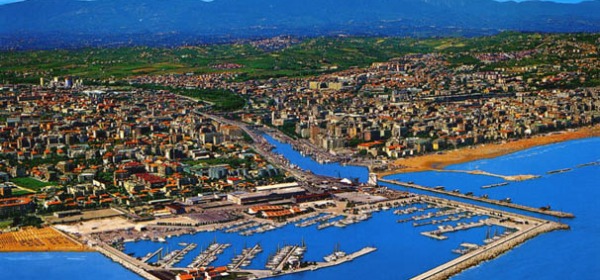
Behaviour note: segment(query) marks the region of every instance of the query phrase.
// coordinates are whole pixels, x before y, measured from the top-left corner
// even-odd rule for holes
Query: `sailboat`
[[[484,243],[486,244],[490,243],[494,241],[490,236],[490,229],[488,226],[486,233],[486,238],[484,239]]]

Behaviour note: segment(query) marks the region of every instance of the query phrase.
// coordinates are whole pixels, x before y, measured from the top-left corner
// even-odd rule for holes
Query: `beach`
[[[394,174],[432,170],[438,170],[450,165],[468,162],[476,160],[493,158],[534,147],[555,143],[584,138],[600,136],[600,125],[589,127],[585,127],[573,130],[554,132],[542,135],[538,135],[528,138],[500,143],[484,144],[466,147],[458,149],[408,158],[399,159],[390,164],[391,169],[377,174],[382,177]]]
[[[36,228],[32,227],[29,227],[18,230],[20,231],[9,232],[0,234],[0,252],[59,252],[88,252],[92,250],[65,234],[51,227]]]

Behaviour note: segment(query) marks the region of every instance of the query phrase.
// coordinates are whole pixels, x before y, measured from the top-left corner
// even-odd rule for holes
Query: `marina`
[[[419,259],[418,262],[426,263],[429,267],[425,268],[418,268],[410,269],[400,272],[401,278],[407,279],[423,271],[435,266],[433,270],[442,272],[438,274],[429,272],[424,276],[418,276],[414,279],[438,279],[435,277],[431,277],[431,275],[454,275],[466,267],[470,267],[477,263],[481,263],[481,260],[490,259],[516,246],[521,244],[526,240],[533,237],[538,234],[551,230],[560,229],[564,228],[564,225],[557,227],[555,223],[552,223],[548,226],[539,227],[534,234],[532,230],[523,235],[526,230],[518,230],[511,233],[506,233],[512,231],[508,227],[504,232],[498,233],[499,238],[490,238],[492,241],[485,242],[476,250],[460,256],[459,258],[464,257],[469,259],[461,259],[456,262],[445,264],[444,263],[452,260],[455,258],[443,254],[442,252],[437,252],[436,255],[445,256],[440,258],[436,257],[431,258],[431,257],[426,260]],[[562,252],[567,252],[564,250],[573,250],[572,245],[569,245],[568,248],[560,245],[562,241],[556,242],[556,240],[564,240],[559,237],[564,236],[564,234],[553,235],[549,235],[550,240],[554,240],[553,245],[559,247],[547,253],[547,256],[552,255],[556,257],[548,258],[534,253],[534,249],[531,249],[532,246],[536,247],[535,252],[545,252],[537,243],[544,244],[543,239],[538,242],[530,243],[528,242],[520,246],[518,250],[519,254],[508,254],[504,257],[493,262],[487,262],[483,265],[479,266],[475,269],[463,273],[458,275],[458,279],[477,279],[480,277],[472,275],[473,271],[488,271],[491,269],[496,269],[497,267],[496,263],[505,263],[501,260],[507,258],[514,261],[515,257],[519,258],[520,255],[533,259],[535,258],[537,263],[543,264],[546,263],[554,263],[564,258],[555,255],[555,250]],[[396,248],[394,244],[387,241],[384,246],[377,242],[375,245],[382,246],[381,253],[375,254],[371,257],[365,259],[350,266],[343,266],[345,271],[341,272],[338,270],[334,273],[329,270],[325,270],[317,272],[310,272],[311,279],[331,279],[331,277],[349,277],[357,273],[366,266],[375,265],[382,261],[382,265],[392,267],[395,262],[391,260],[392,253],[386,248]],[[477,241],[481,242],[486,233],[485,226],[480,232],[477,227],[469,230],[456,232],[451,236],[453,237],[442,242],[451,242],[454,240],[461,242],[456,244],[447,250],[448,254],[455,255],[451,252],[451,248],[460,248],[461,243],[467,243],[478,244]],[[569,220],[569,223],[574,223],[580,225],[570,232],[569,235],[574,234],[577,238],[577,240],[586,240],[586,235],[582,235],[585,230],[582,230],[583,223],[590,220],[591,217],[585,212],[579,210],[576,212],[578,215],[578,219],[574,220]],[[383,225],[382,217],[388,217],[388,219],[393,219],[392,210],[387,213],[383,212],[383,214],[379,213],[375,214],[372,218],[363,225],[356,226],[356,228],[364,230],[368,227],[371,228],[376,225]],[[141,250],[138,248],[143,248],[142,244],[150,244],[151,241],[140,241],[136,242],[126,242],[125,245],[127,254],[135,250],[141,251],[140,256],[144,256],[147,252],[157,250],[157,246],[150,250]],[[318,239],[307,238],[308,247],[312,248],[308,252],[308,260],[320,259],[324,256],[331,252],[324,252],[319,256],[310,256],[311,252],[320,251],[314,246],[309,246],[312,244],[318,244],[316,240],[320,240],[323,238],[321,234]],[[174,245],[171,243],[177,244],[181,242],[189,242],[191,241],[201,243],[188,237],[190,235],[181,235],[166,239],[166,243]],[[274,240],[276,236],[281,235],[280,230],[288,234],[293,234],[293,231],[289,230],[289,227],[283,227],[272,233],[268,233],[264,238],[270,239]],[[418,238],[411,238],[417,247],[417,244],[426,251],[431,253],[435,248],[431,245],[424,246]],[[537,202],[537,200],[532,200],[534,203],[545,204],[552,202],[554,208],[561,209],[570,209],[574,206],[566,207],[562,204],[552,201]],[[335,235],[344,236],[340,230],[336,229],[321,231],[327,235],[325,236]],[[585,246],[579,246],[580,242],[563,242],[566,244],[575,244],[578,251],[585,252],[590,249]],[[249,268],[244,271],[261,271],[261,268],[255,266],[257,262],[253,261]],[[588,176],[594,176],[594,168],[582,168],[578,170],[587,172]],[[303,235],[308,236],[316,234],[316,231],[312,233],[310,226],[306,229],[311,233],[302,233],[299,235],[293,235],[299,238]],[[250,238],[249,241],[257,241],[257,238],[263,238],[255,236],[242,237],[235,233],[236,238]],[[396,236],[399,232],[404,235],[408,233],[403,230],[399,231],[387,225]],[[200,236],[209,235],[211,240],[214,233],[200,232],[195,235]],[[480,239],[474,239],[470,240],[463,236],[470,236],[471,235],[478,235]],[[515,238],[511,242],[503,243],[497,246],[495,245],[509,238]],[[381,273],[375,272],[376,277],[385,277],[385,271]],[[272,244],[269,250],[269,242],[264,242],[267,251],[272,251]],[[453,264],[459,264],[460,270],[452,269]],[[486,211],[499,211],[496,213],[506,213],[501,211],[487,209],[489,210],[482,210],[482,213],[486,213]],[[580,271],[582,266],[578,264],[574,264],[574,267]],[[350,227],[351,230],[345,229],[351,235],[354,231],[354,227]],[[454,207],[456,203],[452,201],[448,201],[447,204]],[[127,258],[126,254],[117,254],[121,258]],[[521,273],[527,273],[518,268],[514,268]],[[587,191],[593,192],[595,189],[588,188]],[[271,272],[267,272],[262,275],[272,275]],[[534,269],[535,273],[541,273],[540,270]],[[373,263],[370,259],[377,260],[378,263]],[[283,279],[293,279],[283,275]],[[218,230],[219,239],[221,239],[221,232]],[[537,179],[531,183],[534,184],[538,184]],[[309,268],[302,271],[310,271],[314,269]],[[261,254],[258,254],[256,258],[261,259]],[[139,244],[139,246],[132,247],[132,244]],[[515,239],[516,235],[521,235],[521,237]],[[571,197],[573,196],[570,192],[567,196]],[[485,253],[478,254],[483,249]],[[498,273],[499,270],[494,270],[494,273]],[[424,200],[427,203],[431,203],[431,201]],[[423,220],[419,222],[425,222],[429,220]],[[223,232],[223,236],[227,236],[227,234]],[[475,257],[470,257],[474,254],[477,254]],[[221,262],[216,264],[219,265],[224,264]],[[544,270],[549,269],[545,265]],[[497,269],[504,271],[501,267]],[[570,173],[567,176],[573,177]],[[250,223],[249,220],[243,223]],[[384,240],[391,240],[389,237]],[[454,235],[459,236],[454,239]],[[368,245],[363,243],[358,245]],[[418,250],[416,246],[413,250]],[[434,260],[433,261],[427,262],[427,260]],[[581,208],[572,208],[576,210]],[[401,210],[399,208],[393,211]],[[238,248],[241,248],[238,242]],[[344,251],[355,251],[353,250],[346,250]],[[153,268],[147,268],[151,271]],[[149,276],[148,279],[154,279]],[[506,188],[508,190],[514,188]],[[491,232],[489,236],[493,236]],[[343,244],[345,247],[349,245]],[[510,273],[507,275],[515,275]],[[573,174],[577,173],[574,170]],[[512,198],[515,195],[511,194]],[[239,221],[234,222],[239,224]],[[312,229],[316,229],[314,226]],[[402,245],[403,247],[408,245]],[[255,274],[259,275],[260,273]]]
[[[377,249],[373,247],[365,247],[351,254],[347,254],[325,262],[314,262],[313,264],[303,267],[298,268],[291,270],[282,271],[262,270],[238,270],[241,272],[247,272],[252,274],[256,277],[254,279],[270,278],[276,275],[281,276],[287,274],[292,274],[299,273],[307,271],[313,271],[325,268],[342,264],[353,260],[368,254],[375,252]]]
[[[158,266],[166,268],[172,268],[174,265],[182,260],[184,256],[192,250],[196,248],[197,244],[193,243],[191,243],[186,245],[183,249],[170,252],[161,258],[160,256],[159,259],[156,263]]]
[[[332,219],[335,219],[337,216],[333,214],[327,214],[323,215],[313,219],[309,219],[295,224],[296,227],[306,227],[311,226],[316,224],[320,224]]]
[[[286,245],[277,251],[269,260],[265,266],[266,268],[271,269],[275,273],[279,273],[285,269],[289,269],[297,267],[301,262],[303,257],[306,250],[306,246],[290,245]]]
[[[258,244],[257,244],[251,248],[245,248],[243,249],[241,254],[236,256],[233,258],[231,263],[226,266],[230,269],[235,270],[241,267],[247,267],[255,257],[258,253],[262,252],[262,247]]]
[[[196,257],[194,259],[187,267],[190,268],[204,267],[208,266],[217,259],[218,255],[222,253],[227,248],[232,244],[222,244],[214,242],[208,246],[208,248],[201,253]]]
[[[434,239],[443,240],[447,239],[447,236],[442,235],[445,233],[456,232],[456,231],[465,230],[486,225],[487,220],[481,220],[477,222],[463,223],[459,223],[455,226],[448,225],[442,226],[438,226],[437,230],[430,231],[421,233],[422,235],[434,238]]]

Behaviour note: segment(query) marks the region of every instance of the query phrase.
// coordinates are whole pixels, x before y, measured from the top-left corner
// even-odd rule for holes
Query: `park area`
[[[48,186],[56,185],[56,183],[52,182],[46,182],[35,179],[31,177],[23,177],[19,178],[12,178],[10,181],[12,182],[23,189],[32,190],[30,191],[36,192],[45,187]]]

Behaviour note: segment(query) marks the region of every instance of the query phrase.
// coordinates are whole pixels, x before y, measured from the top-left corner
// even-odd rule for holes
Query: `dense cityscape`
[[[112,80],[107,85],[88,85],[85,76],[39,77],[39,84],[7,83],[1,85],[1,113],[0,209],[6,234],[0,235],[0,241],[9,251],[83,251],[95,249],[147,279],[179,279],[258,278],[336,265],[378,250],[369,246],[351,255],[337,250],[321,264],[302,261],[306,245],[285,246],[269,261],[268,270],[242,270],[261,249],[258,244],[227,266],[214,268],[207,266],[230,244],[213,243],[183,271],[174,267],[186,253],[195,249],[196,243],[185,244],[185,248],[163,254],[162,249],[137,259],[123,253],[125,243],[141,240],[164,242],[171,236],[218,230],[247,236],[277,229],[293,222],[299,227],[318,224],[318,230],[330,226],[345,227],[368,219],[377,211],[395,209],[394,214],[409,214],[418,209],[443,209],[425,216],[412,216],[413,221],[450,215],[444,220],[425,223],[432,224],[484,216],[488,218],[421,233],[434,239],[445,240],[443,233],[487,225],[509,228],[501,238],[485,239],[486,245],[506,238],[514,244],[486,248],[486,257],[423,277],[445,278],[465,268],[503,252],[540,233],[569,226],[534,218],[467,204],[453,204],[448,200],[378,186],[376,171],[387,175],[411,167],[408,160],[424,154],[443,155],[447,152],[488,144],[501,145],[514,141],[537,141],[535,136],[582,128],[597,136],[596,124],[600,121],[600,91],[594,81],[598,81],[598,44],[566,39],[520,51],[448,54],[444,53],[413,53],[344,70],[330,65],[328,72],[314,76],[239,80],[240,71],[247,66],[237,63],[212,63],[213,73],[186,73],[134,75]],[[297,150],[321,163],[337,162],[369,168],[368,183],[356,177],[324,176],[308,172],[277,153],[263,134],[289,144]],[[558,217],[574,217],[569,213],[550,210],[550,206],[535,208],[513,204],[508,200],[493,201],[486,196],[472,199]],[[299,43],[285,38],[257,41],[252,47],[273,51]],[[468,243],[456,251],[465,256],[486,247]],[[560,63],[531,63],[538,55],[555,55]],[[504,178],[509,181],[532,179],[540,176],[522,175]],[[411,188],[425,188],[411,183],[381,180]],[[445,192],[450,195],[471,199],[471,193]]]

